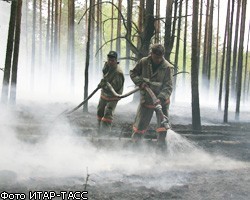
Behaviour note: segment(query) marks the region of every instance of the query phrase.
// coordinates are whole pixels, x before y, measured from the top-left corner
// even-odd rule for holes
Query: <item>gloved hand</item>
[[[158,96],[158,100],[159,100],[161,105],[165,105],[166,103],[166,102],[165,98],[159,97]]]
[[[142,82],[139,86],[140,89],[144,89],[145,87],[149,87],[147,83],[146,82]]]
[[[100,83],[98,85],[99,88],[104,88],[106,86],[107,82],[105,79],[101,79]]]

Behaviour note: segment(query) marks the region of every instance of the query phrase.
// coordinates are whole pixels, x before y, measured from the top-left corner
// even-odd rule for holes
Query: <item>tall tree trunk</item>
[[[154,0],[146,0],[146,6],[145,19],[144,30],[142,36],[142,45],[140,50],[142,58],[143,56],[147,56],[149,53],[149,49],[152,36],[153,37],[155,29],[154,28]]]
[[[33,91],[34,87],[34,83],[35,69],[35,60],[36,52],[35,54],[36,50],[36,41],[35,37],[36,33],[36,0],[34,0],[33,3],[33,19],[32,26],[33,30],[32,31],[32,45],[31,62],[31,88]]]
[[[133,0],[127,0],[127,31],[126,35],[127,33],[126,39],[127,37],[130,41],[131,40],[132,24],[132,12]],[[129,63],[130,51],[130,45],[128,41],[126,41],[126,58],[127,56],[125,67],[125,74],[128,74],[129,73],[129,69],[130,61]]]
[[[227,38],[227,33],[229,30],[228,31],[230,16],[230,5],[228,5],[226,21],[224,36],[223,48],[222,53],[221,67],[220,76],[219,93],[218,110],[221,111],[222,94],[223,85],[224,79],[224,67],[225,55],[225,51],[228,39],[227,41],[228,36]],[[230,1],[228,1],[228,4],[230,4]]]
[[[182,0],[181,0],[179,6],[179,11],[178,15],[179,15],[178,19],[177,32],[176,47],[175,56],[175,61],[174,74],[177,74],[178,70],[178,66],[179,54],[180,38],[181,28],[182,12]],[[174,89],[172,96],[172,101],[175,102],[175,96],[176,90]],[[177,78],[177,76],[174,76],[174,86],[176,86]]]
[[[208,66],[207,71],[208,69],[207,73],[208,81],[209,81],[208,84],[208,91],[210,90],[210,86],[211,70],[211,63],[212,51],[213,41],[212,43],[213,39],[213,20],[214,0],[211,0],[210,9],[209,25],[208,34],[208,48],[207,61]]]
[[[89,64],[91,68],[89,69],[91,69],[91,73],[89,74],[90,76],[90,81],[94,80],[95,77],[93,76],[96,72],[97,71],[96,66],[95,60],[94,57],[95,53],[94,46],[94,38],[96,38],[95,35],[95,5],[94,7],[96,0],[91,0],[93,1],[92,4],[94,6],[90,7],[92,15],[91,13],[92,20],[91,18],[91,27],[90,32],[91,30],[90,36],[91,34],[90,41],[90,64]],[[92,84],[91,82],[90,84]]]
[[[141,35],[143,31],[144,27],[143,26],[144,22],[145,8],[145,0],[140,0],[139,9],[138,24],[138,34]],[[137,45],[138,49],[141,47],[142,41],[141,43],[141,38],[139,37],[137,41]]]
[[[193,0],[193,8],[192,27],[192,46],[191,71],[191,75],[192,95],[192,127],[193,131],[201,131],[200,109],[199,102],[199,82],[198,78],[199,72],[199,64],[198,59],[199,61],[198,53],[199,49],[198,42],[198,34],[197,36],[198,28],[198,19],[199,1],[197,0]]]
[[[240,17],[241,1],[242,0],[238,0],[237,3],[237,11],[236,15],[235,30],[234,39],[233,56],[232,72],[231,83],[231,95],[234,99],[236,92],[236,86],[235,88],[236,82],[236,67],[237,57],[238,41],[239,29]]]
[[[237,75],[237,86],[236,84],[237,89],[237,93],[236,108],[236,112],[235,117],[237,120],[239,119],[240,109],[241,94],[242,82],[242,77],[243,59],[244,39],[245,28],[246,14],[246,10],[247,0],[242,0],[242,11],[241,16],[240,33],[239,49],[238,58]]]
[[[114,8],[113,3],[114,5],[114,0],[112,0],[112,6],[111,10],[112,8],[111,13],[111,36],[110,41],[111,39],[110,46],[111,51],[113,49],[113,45],[114,31]]]
[[[155,38],[154,42],[156,43],[160,43],[160,31],[161,33],[160,26],[160,0],[156,0],[156,16],[157,20],[155,22],[155,31],[156,29],[155,34]]]
[[[58,64],[60,67],[61,55],[61,51],[60,53],[61,45],[61,33],[62,19],[62,0],[60,0],[59,11],[59,26],[58,41],[58,52],[57,50],[58,58]]]
[[[42,0],[40,0],[39,3],[39,57],[38,55],[39,59],[38,57],[39,61],[39,68],[41,68],[42,64]]]
[[[184,32],[183,47],[183,69],[184,73],[186,70],[186,57],[187,49],[186,51],[187,43],[187,28],[188,24],[187,23],[188,7],[188,0],[186,0],[185,11],[185,21]],[[185,73],[184,74],[183,72],[182,78],[182,82],[184,87],[185,87]]]
[[[244,85],[243,89],[244,93],[243,92],[244,96],[244,101],[246,101],[247,93],[247,76],[248,60],[249,44],[250,27],[250,22],[249,24],[248,35],[247,43],[247,47],[245,61],[245,66],[244,81]],[[249,76],[248,79],[250,78]]]
[[[202,19],[203,13],[203,0],[201,1],[200,10],[199,16],[200,14],[199,21],[199,33],[198,46],[200,50],[201,47],[201,42],[202,36],[201,38],[202,34],[202,21],[203,17]],[[201,61],[200,57],[200,53],[202,52],[198,51],[198,55],[199,59],[198,61],[199,67],[200,69],[200,59]],[[198,70],[201,71],[202,73],[202,70]]]
[[[228,114],[229,96],[229,90],[230,78],[230,74],[231,56],[231,46],[232,36],[233,22],[234,8],[234,4],[235,0],[232,0],[231,16],[229,17],[231,18],[229,22],[228,33],[226,34],[228,34],[227,38],[228,38],[227,46],[226,63],[226,68],[225,85],[225,100],[224,111],[224,115],[223,122],[226,123],[228,122]],[[230,9],[230,6],[227,8]],[[230,4],[230,0],[229,0],[229,4]]]
[[[206,17],[205,28],[204,32],[205,32],[204,38],[203,49],[203,58],[202,75],[202,81],[205,81],[205,85],[203,84],[205,86],[207,83],[207,68],[208,66],[207,61],[206,57],[207,59],[208,49],[208,36],[209,22],[210,14],[209,16],[210,0],[207,0]]]
[[[121,16],[119,12],[118,13],[117,28],[117,35],[116,46],[116,50],[119,56],[120,54],[121,56],[121,38],[120,40],[121,34]],[[122,11],[122,0],[118,0],[118,8],[120,11],[121,13]]]
[[[90,37],[91,31],[91,22],[92,18],[91,17],[92,13],[90,12],[92,11],[90,8],[88,18],[88,23],[87,40],[86,52],[85,67],[85,75],[84,92],[84,98],[85,100],[88,96],[88,90],[89,74],[89,69],[90,53],[90,45],[91,35]],[[88,112],[88,102],[86,102],[83,107],[83,111]],[[89,0],[90,7],[91,9],[93,1],[91,0]]]
[[[12,60],[13,50],[14,36],[16,20],[17,8],[17,3],[16,1],[12,1],[11,4],[11,8],[9,24],[8,36],[7,45],[6,55],[5,62],[4,74],[3,79],[2,89],[1,102],[3,103],[7,103],[8,99],[9,91],[10,80],[11,70]]]
[[[47,16],[47,20],[46,35],[46,49],[45,54],[46,58],[49,58],[50,52],[50,48],[49,44],[50,40],[50,14],[51,16],[50,9],[50,0],[48,0],[48,5]],[[46,64],[48,67],[49,63],[49,59],[46,59]]]
[[[101,31],[103,31],[102,16],[102,5],[101,3],[99,8],[100,10],[100,41],[99,39],[100,43],[100,46],[102,46],[103,36],[102,38],[103,32]],[[101,48],[99,52],[100,67],[99,75],[101,76],[102,70],[101,72],[103,57],[103,52]]]
[[[55,68],[58,68],[58,42],[59,26],[59,8],[58,10],[59,6],[59,0],[55,0],[55,25],[54,40],[54,60]]]
[[[16,104],[16,95],[17,77],[17,70],[18,66],[19,50],[20,38],[21,26],[22,8],[22,0],[20,0],[18,1],[17,10],[16,20],[15,33],[15,39],[14,46],[13,61],[12,70],[11,83],[10,98],[10,102],[12,105]]]
[[[217,18],[217,27],[216,42],[216,56],[215,71],[214,87],[214,91],[218,90],[217,89],[216,87],[218,83],[218,60],[219,56],[218,58],[219,54],[219,32],[220,22],[219,24],[220,20],[220,0],[218,0]]]
[[[68,7],[69,11],[68,16],[68,60],[70,75],[70,82],[71,92],[74,92],[75,78],[75,65],[74,59],[75,50],[74,52],[75,35],[74,36],[75,30],[75,26],[74,22],[75,14],[75,5],[74,1],[68,1]]]
[[[169,62],[170,58],[170,55],[172,51],[173,45],[171,42],[171,36],[172,20],[172,12],[173,4],[173,0],[167,0],[166,12],[165,29],[164,41],[165,53],[165,57]]]
[[[100,25],[102,22],[100,20],[100,15],[102,14],[100,10],[100,6],[101,0],[97,0],[96,17],[96,52],[100,47],[100,33],[101,35]],[[100,53],[99,51],[97,52],[96,67],[95,74],[98,75],[101,70],[100,61]]]

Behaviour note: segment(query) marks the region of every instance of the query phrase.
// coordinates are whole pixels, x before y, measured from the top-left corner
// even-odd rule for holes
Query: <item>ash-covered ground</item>
[[[130,105],[117,105],[112,135],[96,136],[96,104],[90,104],[89,113],[83,113],[80,109],[68,117],[58,116],[63,110],[74,107],[74,105],[56,103],[51,104],[24,103],[13,107],[1,106],[0,127],[0,200],[8,194],[21,193],[28,199],[38,191],[43,191],[40,197],[46,200],[49,191],[59,195],[63,190],[68,195],[72,191],[88,191],[87,198],[92,199],[115,199],[119,200],[126,199],[203,199],[240,199],[245,200],[250,199],[250,121],[250,111],[241,112],[241,122],[234,121],[234,112],[229,112],[229,124],[222,124],[223,113],[209,107],[201,109],[203,129],[203,133],[191,134],[191,107],[180,105],[172,106],[170,110],[173,130],[168,131],[167,142],[167,150],[163,152],[156,148],[154,144],[154,139],[145,139],[142,145],[134,146],[128,139],[137,108]],[[153,130],[155,118],[148,129]],[[56,197],[50,199],[62,199],[63,195]]]

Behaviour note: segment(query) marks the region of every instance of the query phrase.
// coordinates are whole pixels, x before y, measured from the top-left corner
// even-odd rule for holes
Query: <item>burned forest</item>
[[[249,47],[250,29],[250,2],[244,0],[107,0],[0,0],[0,135],[0,199],[35,199],[61,200],[88,199],[98,200],[177,199],[194,200],[198,199],[233,200],[237,199],[246,200],[250,199],[250,76]]]

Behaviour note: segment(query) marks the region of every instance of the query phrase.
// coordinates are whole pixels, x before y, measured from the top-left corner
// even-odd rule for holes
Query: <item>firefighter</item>
[[[132,80],[136,85],[140,87],[140,103],[138,107],[136,116],[135,121],[133,125],[133,129],[132,140],[136,143],[140,141],[145,133],[153,115],[155,107],[151,98],[148,93],[143,89],[148,86],[154,93],[161,103],[164,115],[168,117],[168,111],[170,100],[170,96],[172,92],[173,84],[173,65],[164,59],[164,54],[165,48],[160,44],[153,44],[149,56],[142,58],[130,72],[130,76]],[[157,115],[157,130],[156,128],[157,136],[157,144],[160,146],[164,146],[167,131],[165,127],[160,123],[160,119]]]
[[[119,62],[117,62],[117,52],[113,51],[110,51],[107,56],[107,60],[104,65],[102,72],[103,72],[103,78],[99,84],[99,87],[101,87],[101,95],[99,101],[99,103],[97,109],[97,116],[99,133],[103,132],[107,132],[111,130],[111,126],[115,109],[119,99],[113,96],[113,95],[109,90],[106,85],[107,82],[109,82],[118,94],[122,94],[123,90],[124,80],[124,76],[122,71],[119,66],[118,67]]]

